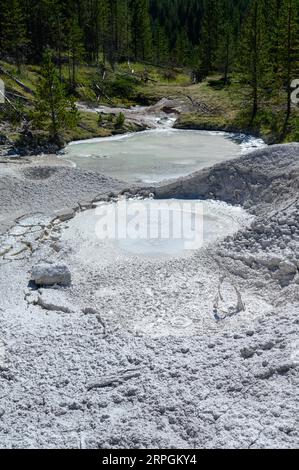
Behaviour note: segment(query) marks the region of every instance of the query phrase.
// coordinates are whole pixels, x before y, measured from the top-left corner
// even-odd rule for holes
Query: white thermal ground
[[[133,185],[90,171],[64,166],[65,162],[44,156],[1,164],[0,181],[0,448],[145,449],[268,448],[298,449],[299,437],[298,415],[299,365],[298,353],[299,271],[299,145],[291,144],[259,150],[252,155],[230,161],[170,184],[155,186],[156,197],[211,197],[247,207],[257,220],[247,229],[248,217],[240,208],[208,201],[204,203],[204,247],[185,256],[180,246],[163,245],[164,258],[160,253],[163,240],[108,241],[98,239],[95,232],[96,218],[93,210],[79,213],[79,207],[90,207],[95,201],[112,199]],[[136,174],[129,154],[127,167],[114,167],[131,181],[143,177],[147,180],[182,174],[240,154],[246,145],[251,146],[250,138],[239,147],[223,135],[216,134],[200,157],[200,144],[191,152],[188,148],[195,144],[195,134],[164,130],[158,146],[154,132],[117,140],[117,146],[140,139],[140,153],[135,152]],[[54,265],[66,265],[73,275],[70,287],[38,288],[29,283],[32,267],[46,262]],[[147,135],[152,137],[156,146],[157,164],[145,168]],[[55,211],[63,208],[76,217],[68,222],[60,222]],[[187,137],[181,145],[181,156],[173,157],[178,147],[173,140],[182,135]],[[85,163],[107,161],[95,155],[94,159],[78,157],[78,161]],[[236,235],[216,243],[212,240],[240,229]],[[239,151],[234,154],[225,153],[226,145]],[[172,138],[163,146],[163,139],[170,131]],[[163,224],[155,218],[151,222],[152,228]],[[109,149],[114,139],[104,141]],[[150,200],[143,204],[150,206],[158,202]]]
[[[161,201],[148,199],[144,201],[134,200],[100,204],[98,208],[78,214],[76,218],[71,221],[68,229],[62,237],[66,240],[75,240],[80,241],[79,250],[82,262],[93,263],[95,259],[103,261],[104,259],[113,261],[115,256],[133,255],[157,258],[182,256],[191,255],[193,251],[234,233],[252,221],[252,217],[247,214],[241,207],[234,207],[222,202],[210,201],[165,200]]]
[[[218,132],[161,128],[143,132],[108,138],[101,138],[84,141],[73,142],[67,147],[64,158],[69,159],[79,167],[85,169],[93,170],[115,178],[130,182],[156,183],[166,179],[185,176],[203,168],[231,159],[238,158],[243,153],[265,145],[261,139],[241,135]]]

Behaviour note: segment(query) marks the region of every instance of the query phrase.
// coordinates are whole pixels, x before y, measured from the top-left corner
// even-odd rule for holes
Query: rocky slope
[[[255,269],[268,269],[270,276],[278,281],[284,288],[291,283],[299,284],[299,145],[295,144],[274,146],[258,150],[252,154],[243,157],[235,161],[220,164],[210,169],[196,173],[177,182],[171,182],[156,189],[156,196],[160,198],[196,198],[221,200],[233,204],[240,204],[257,216],[256,221],[249,230],[225,241],[220,252],[223,257],[228,253],[228,258],[232,257],[230,252],[234,252],[233,259],[242,261],[246,266]]]

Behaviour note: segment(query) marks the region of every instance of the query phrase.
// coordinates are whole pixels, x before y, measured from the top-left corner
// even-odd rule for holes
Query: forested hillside
[[[0,0],[0,28],[1,56],[10,56],[17,61],[27,60],[35,63],[41,61],[44,50],[49,47],[55,50],[59,59],[66,53],[71,57],[75,56],[76,60],[96,61],[101,60],[114,62],[126,59],[147,60],[157,63],[196,64],[201,60],[211,60],[221,46],[225,29],[229,26],[233,41],[237,41],[250,0],[78,0]],[[210,54],[211,58],[206,58],[205,54]]]
[[[38,0],[0,0],[0,60],[15,66],[18,74],[25,65],[41,66],[49,57],[55,68],[51,73],[57,74],[58,82],[67,86],[67,93],[77,96],[77,83],[89,86],[82,75],[78,78],[78,69],[83,66],[96,68],[103,84],[98,85],[105,96],[111,92],[109,71],[116,72],[119,64],[141,64],[144,68],[143,82],[153,81],[147,67],[154,66],[168,69],[166,76],[169,80],[176,80],[174,70],[179,68],[189,75],[191,84],[201,83],[213,75],[217,76],[217,86],[228,89],[233,83],[239,85],[240,109],[241,118],[248,128],[259,129],[263,126],[271,130],[278,140],[283,140],[298,127],[297,114],[292,115],[291,84],[299,75],[299,0]],[[122,83],[118,90],[135,86],[131,83]]]

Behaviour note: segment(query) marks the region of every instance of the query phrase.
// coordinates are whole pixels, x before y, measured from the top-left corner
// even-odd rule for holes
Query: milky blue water
[[[93,170],[115,178],[130,182],[136,182],[155,183],[167,179],[185,176],[203,168],[231,159],[237,158],[246,150],[250,150],[263,145],[262,141],[252,138],[247,138],[220,132],[177,130],[171,129],[158,129],[122,136],[74,142],[68,146],[63,157],[70,160],[80,168]]]

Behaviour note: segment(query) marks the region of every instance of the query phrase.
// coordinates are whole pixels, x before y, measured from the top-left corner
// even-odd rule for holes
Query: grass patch
[[[99,137],[104,137],[112,135],[109,130],[99,126],[98,121],[98,116],[96,113],[88,112],[80,112],[80,121],[77,126],[73,129],[63,131],[62,135],[65,141],[68,142],[76,140],[81,140]]]
[[[194,102],[194,112],[181,115],[178,120],[176,127],[181,128],[235,130],[245,131],[260,135],[269,141],[279,141],[282,124],[284,120],[285,100],[285,93],[281,91],[266,97],[261,110],[252,126],[249,128],[250,116],[250,105],[248,101],[248,89],[239,80],[237,75],[231,78],[229,85],[224,86],[219,75],[209,76],[205,82],[197,84],[192,84],[189,72],[181,68],[170,69],[137,63],[123,63],[115,66],[113,71],[108,65],[105,70],[105,80],[103,80],[103,71],[100,67],[84,65],[77,66],[77,86],[75,91],[77,100],[92,104],[102,104],[123,107],[127,107],[139,104],[146,105],[153,104],[163,98],[180,98],[189,103]],[[77,128],[63,132],[64,137],[67,141],[112,135],[117,132],[132,131],[139,130],[133,125],[124,124],[121,129],[115,129],[115,122],[107,122],[106,116],[100,123],[96,113],[80,112],[80,122]],[[7,90],[19,95],[27,100],[21,102],[24,109],[34,106],[34,94],[39,78],[40,67],[30,65],[22,66],[20,72],[13,65],[0,61],[0,65],[33,91],[33,95],[25,90],[12,79],[5,76],[0,76],[5,82]],[[289,130],[285,142],[299,141],[299,108],[294,106],[290,121]],[[70,78],[68,65],[63,65],[62,70],[63,79],[68,87]],[[3,114],[5,122],[10,120]]]

